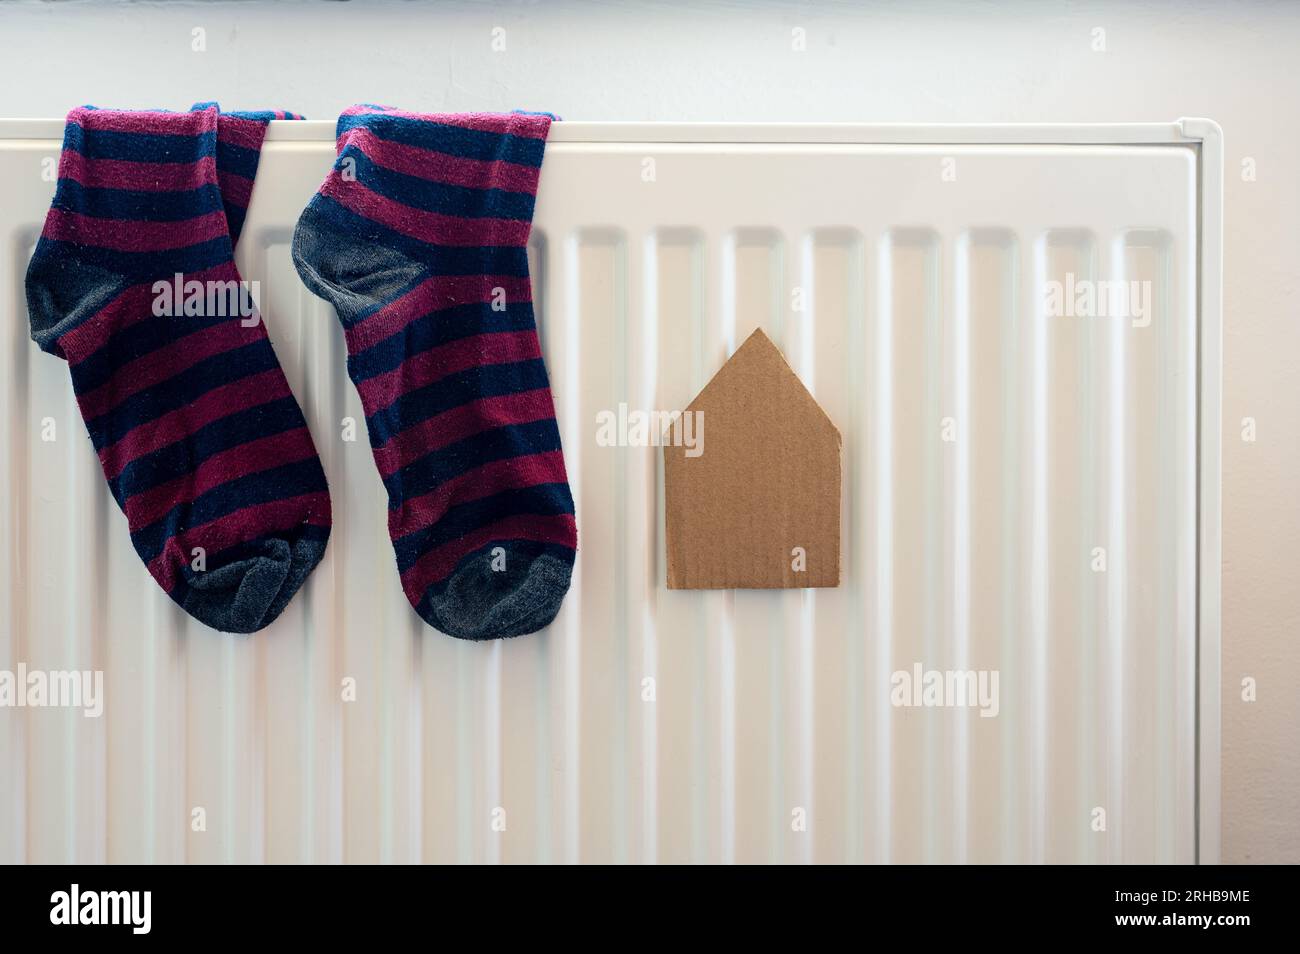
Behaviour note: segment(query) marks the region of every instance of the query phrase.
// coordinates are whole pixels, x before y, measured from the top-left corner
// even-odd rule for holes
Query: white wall
[[[1206,115],[1222,124],[1227,144],[1224,382],[1223,859],[1232,862],[1300,860],[1300,491],[1300,317],[1295,303],[1300,265],[1300,135],[1295,120],[1300,100],[1300,5],[1135,2],[1081,7],[1056,3],[882,3],[870,5],[784,3],[526,4],[287,3],[283,4],[21,3],[0,5],[0,117],[55,117],[77,104],[183,107],[212,98],[228,108],[281,107],[328,119],[352,101],[386,102],[417,110],[548,109],[571,119],[857,121],[1135,121]],[[1242,678],[1258,680],[1258,702],[1241,702]],[[1257,441],[1240,440],[1245,416],[1257,420]],[[492,52],[492,28],[505,28],[506,51]],[[807,51],[791,51],[793,29],[806,30]],[[196,27],[206,32],[206,52],[190,48]],[[1254,162],[1256,181],[1242,181],[1245,160]],[[1104,30],[1105,51],[1093,50],[1097,28]]]

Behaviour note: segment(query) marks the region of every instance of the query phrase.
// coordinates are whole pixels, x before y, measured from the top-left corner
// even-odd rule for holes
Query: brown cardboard
[[[669,431],[664,437],[667,567],[669,589],[834,587],[840,584],[841,435],[768,337],[758,329],[741,346],[685,410],[703,413],[702,440],[694,457]],[[804,568],[797,569],[796,546],[804,549]]]

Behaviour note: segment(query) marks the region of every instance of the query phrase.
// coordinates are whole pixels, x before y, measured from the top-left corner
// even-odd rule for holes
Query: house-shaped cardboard
[[[756,331],[746,340],[683,412],[695,421],[696,447],[673,444],[671,431],[664,439],[667,567],[669,589],[834,587],[840,582],[841,435],[762,329]]]

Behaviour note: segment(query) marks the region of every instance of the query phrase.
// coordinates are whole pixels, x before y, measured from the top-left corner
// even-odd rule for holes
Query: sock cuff
[[[294,231],[294,259],[303,281],[313,292],[332,301],[345,327],[350,328],[383,309],[380,304],[408,294],[418,295],[427,278],[473,281],[490,289],[523,282],[527,298],[527,249],[550,115],[511,113],[423,114],[363,103],[343,111],[337,126],[338,159]],[[364,283],[353,280],[359,271],[370,276]]]
[[[45,351],[65,356],[58,340],[87,321],[131,284],[142,263],[154,254],[173,255],[187,246],[202,242],[228,256],[228,230],[218,179],[217,144],[218,111],[215,107],[183,113],[155,110],[117,110],[82,105],[67,114],[55,195],[27,272],[26,291],[32,339]]]
[[[269,123],[278,120],[303,120],[302,115],[282,110],[225,111],[219,113],[217,140],[218,177],[231,238],[232,246],[237,245],[244,224]],[[201,103],[194,106],[192,111],[215,107],[216,103]]]
[[[415,113],[384,106],[358,104],[341,113],[336,129],[336,146],[339,158],[335,170],[347,168],[347,158],[419,180],[446,185],[535,196],[552,115],[543,113]],[[507,217],[525,217],[517,211]],[[532,210],[529,204],[526,217],[531,219]]]
[[[223,113],[215,102],[195,104],[189,111],[108,109],[86,104],[67,113],[55,195],[28,271],[26,286],[31,336],[43,350],[66,357],[59,339],[86,321],[129,286],[156,270],[154,256],[165,257],[170,273],[209,269],[231,254],[242,230],[269,122],[300,115],[276,110]]]
[[[215,183],[215,151],[218,132],[218,112],[215,107],[182,113],[156,110],[121,110],[82,106],[67,113],[59,171],[60,186],[68,179],[101,188],[148,189],[149,173],[156,173],[161,181],[154,189],[171,189]],[[94,183],[85,182],[78,173],[84,170],[99,172]],[[156,163],[158,168],[135,166],[124,168],[115,164],[128,162],[137,164]],[[184,168],[187,164],[198,167],[192,171]]]

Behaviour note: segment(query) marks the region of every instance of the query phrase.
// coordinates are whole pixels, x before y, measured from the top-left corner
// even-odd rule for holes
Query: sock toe
[[[440,631],[461,639],[480,640],[511,637],[532,633],[550,624],[557,614],[571,581],[573,552],[529,555],[513,552],[509,544],[493,544],[506,547],[506,571],[492,570],[492,561],[485,552],[465,560],[437,590],[428,592],[418,608],[422,617]]]
[[[187,612],[206,625],[223,632],[249,634],[264,628],[276,619],[323,556],[326,541],[312,538],[299,538],[292,541],[281,538],[268,538],[240,548],[232,560],[202,572],[186,571],[182,591],[173,595]]]

